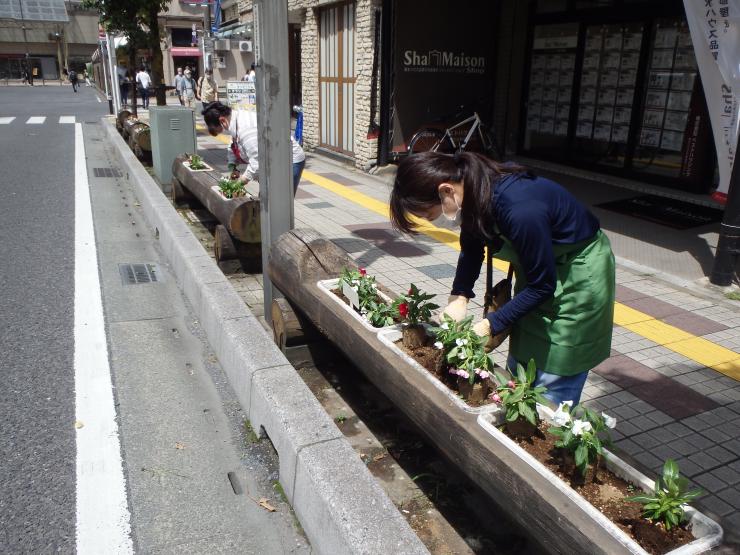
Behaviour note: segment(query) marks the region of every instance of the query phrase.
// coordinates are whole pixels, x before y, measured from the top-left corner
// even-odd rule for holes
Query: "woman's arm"
[[[473,287],[479,276],[484,256],[484,242],[478,238],[461,231],[460,240],[461,251],[458,260],[456,272],[451,292],[451,295],[462,295],[468,298],[474,298]]]
[[[499,220],[499,226],[503,234],[510,240],[517,255],[527,283],[526,287],[515,295],[513,299],[499,310],[488,315],[492,334],[497,334],[501,332],[554,294],[557,280],[552,242],[551,227],[547,205],[540,201],[528,201],[513,204]]]

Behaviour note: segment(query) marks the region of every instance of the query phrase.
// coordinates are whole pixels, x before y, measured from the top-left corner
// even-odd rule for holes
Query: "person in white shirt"
[[[142,66],[139,71],[136,75],[136,82],[138,90],[142,99],[142,108],[147,109],[149,105],[149,88],[151,84],[151,78],[147,72],[144,66]]]
[[[234,111],[229,107],[219,102],[213,102],[205,105],[202,113],[209,132],[213,137],[224,132],[229,134],[232,138],[232,143],[228,151],[228,164],[233,176],[238,176],[246,183],[256,178],[259,166],[258,135],[256,112],[246,110]],[[301,146],[291,134],[293,187],[295,196],[305,164],[305,154]],[[246,170],[243,175],[239,175],[238,168],[239,164],[247,164]]]
[[[181,99],[184,105],[192,109],[195,105],[196,99],[196,83],[192,76],[190,69],[186,67],[183,78],[181,79],[179,84],[180,88],[179,91]]]
[[[182,68],[178,66],[174,81],[175,91],[178,97],[180,104],[184,105],[183,99],[182,99],[180,91],[180,83],[184,77]]]

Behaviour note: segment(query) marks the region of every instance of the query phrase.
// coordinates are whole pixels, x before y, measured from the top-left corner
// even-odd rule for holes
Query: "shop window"
[[[188,47],[192,46],[192,39],[193,37],[191,28],[171,28],[172,46],[183,47]]]
[[[538,0],[536,6],[536,13],[540,14],[545,13],[549,13],[566,11],[568,7],[568,0]]]
[[[684,139],[691,112],[700,109],[703,102],[697,76],[697,66],[687,25],[680,21],[662,21],[657,23],[651,48],[649,67],[644,99],[644,107],[633,165],[635,170],[671,177],[678,177],[681,169]]]
[[[628,25],[587,26],[581,77],[575,136],[575,148],[593,162],[621,167],[625,165],[629,138],[643,31],[642,24]]]
[[[576,54],[578,39],[578,24],[570,24],[542,25],[535,27],[532,53],[526,114],[524,149],[531,149],[557,151],[566,148],[570,116]]]

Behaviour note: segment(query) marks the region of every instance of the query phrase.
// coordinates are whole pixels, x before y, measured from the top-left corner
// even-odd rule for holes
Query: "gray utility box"
[[[164,192],[169,193],[171,186],[173,161],[178,155],[186,153],[190,154],[197,153],[197,149],[194,111],[184,106],[152,106],[150,110],[150,121],[153,165],[155,174],[162,185]]]

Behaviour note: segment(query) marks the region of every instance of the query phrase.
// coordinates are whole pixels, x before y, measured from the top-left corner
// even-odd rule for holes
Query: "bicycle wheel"
[[[498,146],[494,135],[491,130],[486,127],[482,127],[480,131],[482,138],[483,145],[482,152],[488,157],[498,162],[501,162],[503,153]]]
[[[434,151],[449,152],[445,145],[450,141],[445,139],[446,137],[443,131],[435,128],[423,128],[416,132],[410,141],[407,151],[408,154],[412,154],[430,151]],[[451,145],[449,149],[451,152]]]

